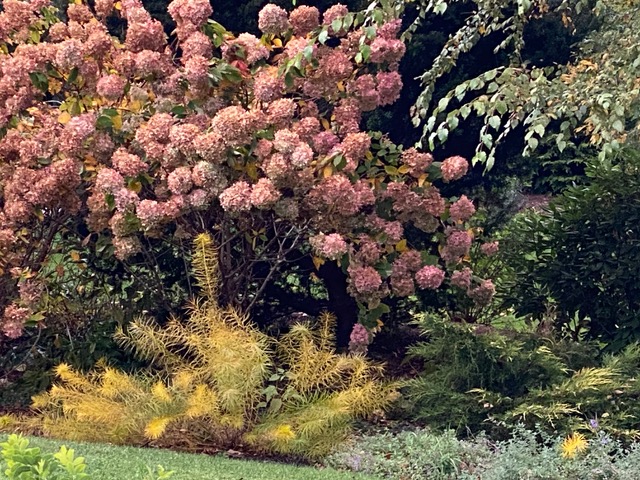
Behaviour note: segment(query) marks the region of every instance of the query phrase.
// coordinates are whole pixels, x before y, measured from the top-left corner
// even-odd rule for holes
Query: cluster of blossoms
[[[352,21],[334,32],[333,22],[349,13],[345,5],[334,5],[321,15],[316,7],[300,6],[289,13],[274,4],[263,7],[258,20],[263,39],[247,33],[211,38],[203,27],[212,13],[209,0],[173,0],[167,9],[176,24],[177,42],[169,42],[159,22],[151,17],[139,0],[123,0],[118,10],[107,0],[98,0],[93,7],[74,3],[67,9],[68,22],[49,25],[39,13],[48,0],[7,0],[0,16],[0,42],[16,46],[0,56],[0,128],[9,128],[0,142],[0,190],[3,200],[0,212],[0,252],[13,252],[6,261],[19,263],[15,233],[44,219],[88,211],[85,221],[91,231],[111,234],[116,256],[124,261],[140,252],[142,236],[160,237],[183,223],[190,232],[204,224],[213,230],[230,218],[236,228],[263,223],[283,222],[303,229],[314,254],[328,260],[348,261],[349,291],[362,303],[374,305],[389,294],[407,296],[417,288],[436,289],[445,281],[446,270],[434,265],[424,265],[419,251],[398,249],[408,224],[430,233],[452,222],[441,256],[443,264],[456,269],[470,250],[471,238],[461,226],[476,210],[465,196],[450,205],[426,176],[434,157],[413,148],[403,151],[393,174],[363,174],[361,167],[373,158],[370,135],[360,129],[362,113],[397,101],[403,84],[397,68],[406,48],[399,38],[401,21],[388,17],[372,30]],[[28,308],[20,304],[4,306],[4,332],[15,336]],[[445,183],[461,178],[469,169],[466,159],[452,156],[440,165]],[[124,46],[109,34],[105,24],[110,15],[122,15],[127,25]],[[45,102],[46,96],[66,89],[93,102],[58,105]],[[468,294],[482,303],[490,296],[491,288],[483,283]],[[46,42],[31,44],[27,33],[36,29]],[[353,345],[366,345],[364,334],[354,330]],[[322,28],[334,41],[321,43],[318,33]],[[450,282],[464,283],[457,272]],[[381,203],[390,204],[390,210],[382,214]],[[46,76],[47,86],[32,80]],[[364,47],[371,53],[356,60]],[[287,77],[293,64],[297,74]],[[378,268],[386,262],[392,269]]]

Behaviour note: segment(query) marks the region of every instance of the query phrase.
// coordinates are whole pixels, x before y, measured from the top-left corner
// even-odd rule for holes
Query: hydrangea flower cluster
[[[108,1],[69,5],[66,22],[49,23],[41,11],[50,7],[49,0],[6,0],[0,16],[0,44],[12,45],[0,57],[0,128],[8,131],[0,141],[0,249],[3,272],[20,263],[24,245],[16,241],[18,233],[38,222],[54,222],[58,215],[86,215],[84,220],[91,231],[111,235],[117,258],[125,261],[140,252],[142,236],[158,237],[207,228],[224,233],[226,224],[240,231],[247,258],[261,255],[248,238],[261,228],[283,225],[302,236],[317,257],[348,262],[349,290],[359,302],[372,308],[390,294],[407,296],[417,288],[436,289],[444,282],[447,273],[439,266],[425,265],[419,251],[407,248],[404,230],[410,224],[429,233],[451,224],[441,254],[443,265],[458,269],[470,249],[471,238],[461,226],[476,210],[465,196],[450,205],[428,178],[433,156],[409,147],[396,159],[374,158],[371,135],[361,130],[362,113],[396,102],[403,85],[397,67],[406,49],[399,37],[401,22],[383,11],[383,21],[366,28],[353,19],[334,31],[335,21],[350,13],[345,5],[335,4],[321,15],[316,7],[300,6],[289,12],[268,3],[257,18],[263,39],[247,34],[213,33],[204,26],[212,12],[209,0],[172,0],[167,9],[176,24],[176,39],[168,40],[160,23],[149,15],[140,0],[123,0],[118,10]],[[4,334],[18,336],[29,310],[26,301],[37,293],[2,275],[0,283],[24,298],[14,305],[9,297],[1,304]],[[442,180],[449,183],[467,174],[468,162],[461,157],[452,157],[441,163]],[[492,292],[488,283],[474,287],[456,272],[450,282],[465,286],[478,302],[485,302]],[[121,15],[127,26],[123,46],[105,27],[111,15]],[[66,92],[74,92],[60,105],[45,101],[51,94],[65,98]],[[364,332],[354,329],[354,345],[366,345]],[[33,43],[32,31],[47,41]],[[483,249],[490,255],[494,249],[489,243]],[[383,215],[379,204],[391,206]],[[370,55],[357,57],[365,48]]]

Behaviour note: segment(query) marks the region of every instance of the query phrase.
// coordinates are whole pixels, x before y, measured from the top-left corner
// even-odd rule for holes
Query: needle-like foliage
[[[396,385],[381,382],[382,369],[359,355],[338,354],[333,350],[335,319],[331,314],[323,314],[317,326],[299,324],[279,340],[269,338],[258,330],[246,316],[230,307],[221,307],[217,301],[219,278],[216,250],[209,236],[201,235],[196,238],[193,262],[194,276],[202,289],[202,298],[191,302],[185,321],[175,318],[162,327],[147,318],[141,318],[116,334],[118,341],[143,359],[150,361],[156,370],[130,374],[105,366],[83,375],[64,364],[55,369],[59,382],[48,392],[34,399],[34,407],[41,411],[44,427],[50,434],[75,439],[104,440],[120,443],[141,443],[152,441],[164,445],[171,445],[178,441],[192,445],[212,444],[227,447],[247,443],[259,450],[315,457],[326,453],[344,437],[352,420],[387,407],[395,395]]]

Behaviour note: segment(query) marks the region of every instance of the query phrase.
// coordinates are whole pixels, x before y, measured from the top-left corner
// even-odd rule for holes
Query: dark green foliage
[[[506,294],[506,303],[521,314],[531,314],[541,318],[551,302],[556,311],[559,327],[570,325],[575,336],[582,334],[606,342],[609,349],[615,351],[640,338],[640,233],[637,228],[640,221],[640,152],[627,148],[613,158],[602,161],[590,161],[587,170],[588,184],[571,187],[542,212],[528,212],[518,217],[509,225],[503,243],[502,256],[505,264],[512,269],[512,278],[502,286]]]
[[[41,307],[44,321],[40,327],[27,329],[22,337],[11,341],[0,340],[0,402],[6,409],[23,408],[29,404],[32,396],[49,387],[52,379],[49,371],[62,361],[80,370],[91,369],[99,359],[108,359],[111,364],[127,368],[138,364],[135,360],[117,348],[112,336],[117,326],[122,326],[144,312],[155,315],[162,321],[182,311],[179,307],[189,296],[189,281],[185,269],[190,257],[189,251],[181,246],[160,242],[147,244],[143,255],[127,263],[117,262],[113,256],[113,246],[103,237],[92,235],[84,240],[65,231],[54,240],[60,248],[60,253],[53,254],[40,275],[52,280],[43,296]]]
[[[416,345],[410,349],[410,355],[424,362],[423,373],[413,381],[409,390],[409,396],[415,403],[415,416],[432,426],[441,429],[454,428],[461,432],[466,428],[477,431],[483,428],[482,424],[494,410],[467,393],[474,388],[497,392],[506,397],[513,398],[522,397],[535,388],[544,388],[563,379],[568,363],[573,368],[580,368],[589,362],[589,352],[587,348],[572,344],[553,344],[550,340],[531,334],[523,334],[515,332],[501,333],[488,325],[472,325],[451,322],[429,314],[419,321],[427,340]],[[565,358],[554,352],[563,352],[570,355]]]
[[[617,355],[600,356],[593,343],[555,340],[538,334],[512,331],[501,331],[489,326],[452,323],[433,316],[427,316],[419,321],[428,339],[412,348],[411,354],[425,363],[422,373],[409,384],[408,396],[414,403],[414,417],[439,430],[454,428],[460,433],[467,432],[489,431],[498,437],[506,433],[505,427],[523,423],[530,427],[540,424],[546,429],[564,434],[589,427],[589,420],[598,419],[599,428],[627,441],[639,434],[636,428],[640,412],[637,400],[640,390],[636,377],[640,362],[640,346],[631,345]]]

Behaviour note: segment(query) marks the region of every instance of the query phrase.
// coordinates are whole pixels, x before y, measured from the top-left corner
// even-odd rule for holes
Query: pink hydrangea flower
[[[429,265],[419,270],[415,275],[416,282],[420,288],[425,289],[432,289],[434,290],[440,287],[445,277],[445,272],[437,266]]]
[[[382,106],[393,104],[400,96],[403,85],[401,77],[398,72],[393,71],[391,72],[380,72],[376,75],[377,89],[379,96],[379,105]]]
[[[134,177],[148,170],[148,165],[138,156],[130,153],[125,149],[121,147],[113,153],[111,158],[113,167],[124,176],[130,177]]]
[[[461,270],[458,270],[452,273],[451,278],[451,284],[466,291],[470,287],[472,278],[472,272],[471,268],[466,267]]]
[[[460,230],[451,230],[447,237],[446,243],[441,253],[442,258],[448,263],[454,263],[458,261],[463,257],[468,254],[472,243],[472,239],[466,231]]]
[[[463,222],[467,220],[472,217],[476,210],[472,202],[463,194],[456,202],[451,205],[449,210],[451,219],[457,222]]]
[[[290,27],[288,16],[286,11],[277,5],[271,4],[267,4],[260,10],[258,18],[258,28],[264,33],[278,35],[285,33]]]
[[[481,306],[485,306],[490,304],[492,299],[495,294],[495,286],[491,280],[484,280],[476,287],[469,290],[467,294],[477,305]]]
[[[177,168],[170,173],[167,178],[167,183],[170,191],[176,195],[187,194],[191,190],[193,186],[191,169],[185,165]]]
[[[417,178],[424,174],[433,161],[433,156],[428,153],[422,153],[413,147],[403,151],[401,158],[402,163],[406,165],[410,168],[409,174],[412,176]]]
[[[292,11],[289,16],[289,20],[294,30],[294,34],[300,36],[304,36],[314,30],[319,26],[320,16],[320,12],[316,7],[308,6],[299,6]]]
[[[24,329],[24,326],[30,315],[29,309],[21,307],[14,303],[12,303],[5,308],[2,320],[2,331],[5,336],[11,339],[15,339],[20,337]]]
[[[441,167],[442,176],[444,181],[448,182],[460,179],[467,173],[468,168],[468,164],[467,160],[460,156],[454,156],[446,159],[442,162]]]
[[[481,245],[481,250],[484,255],[491,256],[495,255],[499,250],[499,244],[498,240],[493,242],[489,242]]]
[[[371,266],[350,266],[348,270],[350,282],[355,291],[359,294],[365,295],[369,295],[376,292],[380,288],[382,281],[380,274]]]
[[[349,350],[351,353],[364,355],[367,351],[370,340],[370,336],[368,330],[361,323],[356,323],[354,326],[350,335]]]
[[[279,198],[280,198],[281,194],[276,188],[271,180],[267,178],[262,178],[252,187],[250,198],[251,204],[256,207],[263,209],[272,207]]]
[[[244,181],[238,181],[223,191],[219,197],[220,203],[224,210],[233,213],[237,213],[250,210],[252,205],[251,200],[251,194],[252,190],[250,185]]]
[[[98,94],[109,100],[117,100],[123,95],[126,82],[124,78],[114,74],[102,76],[97,84],[96,89]]]
[[[337,260],[348,252],[348,245],[344,239],[340,234],[334,233],[326,235],[322,233],[309,238],[309,241],[316,255],[331,260]]]

